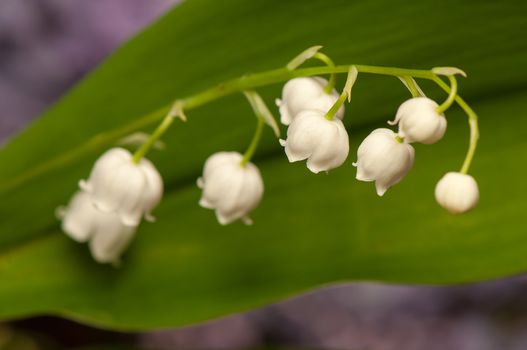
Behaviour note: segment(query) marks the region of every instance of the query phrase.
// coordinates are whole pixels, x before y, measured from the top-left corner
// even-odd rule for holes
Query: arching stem
[[[448,96],[446,100],[437,108],[437,113],[442,114],[451,106],[455,99],[457,95],[457,90],[458,88],[457,81],[454,75],[449,75],[448,78],[450,82],[450,91]]]
[[[454,95],[454,99],[458,105],[462,108],[467,115],[469,124],[470,132],[469,147],[462,165],[460,172],[464,174],[467,174],[471,165],[477,146],[479,135],[478,116],[470,106],[459,96]],[[432,80],[436,82],[443,90],[449,93],[449,97],[452,96],[450,87],[442,80],[439,77],[435,76]]]
[[[257,125],[256,129],[250,144],[243,156],[243,157],[240,164],[244,167],[245,166],[249,163],[257,148],[260,140],[265,123],[265,122],[263,118],[258,118]]]
[[[141,146],[134,154],[132,160],[137,165],[143,157],[147,154],[154,144],[168,129],[173,122],[174,118],[170,116],[166,116],[162,122],[145,142]]]

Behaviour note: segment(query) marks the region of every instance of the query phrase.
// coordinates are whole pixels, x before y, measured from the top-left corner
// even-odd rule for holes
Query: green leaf
[[[285,1],[187,0],[119,50],[0,152],[0,318],[7,319],[42,313],[58,314],[107,328],[140,329],[186,325],[265,304],[330,282],[358,280],[443,284],[477,281],[526,271],[527,235],[524,222],[527,190],[525,156],[527,149],[527,118],[525,114],[527,94],[527,42],[519,33],[527,33],[527,3],[520,1],[478,3],[428,0],[412,3],[383,0],[352,2],[345,0]],[[253,216],[255,223],[251,228],[238,223],[222,228],[212,213],[197,206],[200,193],[195,184],[207,155],[220,150],[244,150],[251,137],[255,118],[241,93],[188,112],[188,123],[175,123],[164,138],[167,150],[149,155],[164,177],[167,195],[156,211],[157,224],[143,223],[119,270],[94,263],[84,245],[76,244],[61,233],[53,211],[75,192],[78,180],[86,177],[95,158],[123,137],[137,131],[151,132],[172,101],[243,74],[281,67],[300,51],[319,42],[337,63],[373,64],[417,68],[451,65],[460,66],[470,74],[459,90],[480,115],[482,140],[471,172],[480,183],[481,203],[473,213],[451,217],[434,202],[433,186],[445,172],[459,169],[469,140],[466,117],[455,107],[448,111],[449,124],[446,138],[434,146],[416,145],[416,165],[408,177],[379,199],[371,183],[355,182],[354,150],[372,128],[383,126],[409,94],[397,78],[361,76],[344,120],[350,128],[351,153],[345,165],[327,175],[312,175],[302,163],[290,164],[268,128],[255,161],[261,169],[267,189],[263,201]],[[446,95],[428,82],[420,83],[430,98],[442,101]],[[280,85],[257,90],[267,102],[280,95]]]

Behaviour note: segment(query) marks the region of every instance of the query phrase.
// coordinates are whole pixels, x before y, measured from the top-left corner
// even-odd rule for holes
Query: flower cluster
[[[131,154],[127,150],[120,148],[113,148],[104,153],[96,162],[87,181],[81,180],[79,184],[80,190],[74,194],[67,207],[61,210],[59,214],[62,219],[62,227],[65,233],[73,239],[79,242],[89,242],[91,253],[95,260],[101,263],[118,263],[120,256],[131,240],[142,218],[152,221],[151,211],[157,206],[161,199],[163,191],[163,183],[159,173],[150,161],[144,158],[135,163]]]
[[[258,124],[252,141],[244,154],[236,152],[216,152],[206,159],[201,177],[197,178],[197,186],[203,191],[198,203],[201,207],[214,210],[218,222],[223,226],[239,220],[247,224],[253,223],[249,215],[259,204],[265,191],[261,173],[251,159],[257,147],[265,124],[273,129],[290,162],[306,161],[307,168],[314,173],[326,172],[341,166],[347,159],[349,152],[349,136],[343,122],[345,101],[350,102],[352,87],[360,70],[354,65],[348,67],[348,78],[341,94],[334,87],[337,68],[328,57],[318,52],[319,46],[304,51],[286,66],[285,77],[300,76],[286,82],[282,90],[281,98],[276,100],[282,124],[287,127],[286,139],[279,139],[280,128],[262,98],[253,90],[242,90],[257,117]],[[163,191],[163,183],[160,175],[152,163],[144,157],[170,125],[176,116],[185,121],[185,100],[178,100],[163,121],[134,154],[122,148],[111,148],[97,160],[87,181],[80,181],[80,190],[74,194],[68,206],[60,211],[64,233],[79,242],[88,242],[94,259],[101,263],[116,263],[134,235],[142,219],[152,220],[151,212],[160,202]],[[470,147],[461,172],[449,172],[436,184],[435,195],[437,202],[451,213],[463,213],[475,208],[479,199],[478,186],[474,178],[467,173],[477,142],[477,116],[457,95],[457,84],[454,75],[465,73],[454,67],[439,67],[422,73],[434,79],[439,75],[447,76],[451,83],[447,100],[440,105],[424,95],[410,75],[401,78],[414,97],[400,104],[393,121],[387,121],[392,126],[397,126],[397,132],[387,128],[373,130],[358,146],[356,163],[356,180],[375,183],[377,195],[383,196],[389,188],[402,181],[414,165],[415,153],[412,143],[433,144],[442,139],[446,131],[447,123],[444,113],[457,98],[469,116],[471,131]],[[331,77],[328,81],[309,72],[289,74],[308,58],[316,58],[326,63]],[[217,93],[214,89],[193,97],[193,104],[197,106],[200,96],[208,103],[216,93],[218,98],[226,94],[221,84]],[[390,71],[389,75],[396,75],[390,68],[369,66],[365,71],[375,72]]]

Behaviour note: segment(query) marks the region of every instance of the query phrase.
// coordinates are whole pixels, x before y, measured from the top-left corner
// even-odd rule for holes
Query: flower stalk
[[[177,100],[178,106],[183,106],[188,111],[202,106],[231,94],[283,82],[298,77],[307,77],[319,75],[347,73],[352,66],[360,73],[390,76],[396,77],[407,76],[417,79],[425,79],[433,81],[449,94],[451,89],[432,70],[424,69],[410,69],[367,65],[337,65],[333,67],[326,66],[302,68],[291,70],[286,67],[244,76],[224,82],[196,94]],[[73,163],[84,157],[92,154],[112,145],[115,141],[144,128],[167,116],[172,111],[173,104],[161,108],[140,118],[125,126],[104,132],[95,136],[83,144],[64,153],[36,165],[24,172],[3,182],[0,186],[0,193],[5,193],[18,187],[38,176]],[[477,146],[478,134],[477,116],[467,103],[457,94],[454,100],[465,112],[468,116],[471,130],[470,145],[468,153],[461,171],[468,171]],[[154,138],[159,138],[168,128],[173,121],[164,119],[154,134],[159,135]],[[149,140],[140,149],[134,158],[139,159],[149,151],[153,142]]]
[[[242,167],[244,167],[249,163],[257,148],[260,140],[261,138],[262,132],[265,125],[265,122],[263,118],[259,117],[257,122],[257,126],[254,134],[250,144],[243,156],[243,157],[240,163]]]

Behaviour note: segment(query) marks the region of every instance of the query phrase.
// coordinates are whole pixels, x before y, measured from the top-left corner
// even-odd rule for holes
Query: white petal
[[[136,227],[124,225],[116,214],[110,213],[103,213],[104,216],[99,219],[93,238],[90,240],[89,244],[92,255],[95,260],[100,263],[113,263],[118,261],[121,255],[130,243],[136,231]]]
[[[88,181],[83,187],[86,191],[92,194],[92,200],[99,209],[105,212],[111,212],[117,209],[121,200],[121,193],[126,191],[126,180],[123,184],[123,178],[126,179],[127,175],[127,170],[131,161],[131,154],[126,150],[119,148],[113,148],[102,155],[96,162],[93,168]],[[122,168],[125,168],[124,172]]]
[[[307,162],[307,167],[315,173],[322,171],[327,171],[341,166],[347,158],[349,151],[349,138],[346,129],[340,120],[336,119],[329,121],[324,118],[320,129],[320,141],[317,146],[313,151]]]
[[[290,162],[294,162],[306,159],[311,155],[313,151],[318,145],[322,137],[320,128],[322,125],[320,118],[321,112],[311,111],[306,111],[299,114],[287,130],[287,139],[285,145],[285,152]]]
[[[222,225],[226,225],[231,223],[236,219],[231,215],[227,215],[223,213],[218,210],[215,211],[215,212],[218,222]]]
[[[67,208],[64,209],[62,221],[62,230],[72,239],[79,242],[86,242],[90,237],[93,230],[93,223],[96,217],[97,213],[90,199],[89,194],[80,191],[73,195]]]
[[[138,165],[130,163],[120,168],[116,172],[114,180],[111,187],[108,187],[108,195],[116,204],[116,211],[120,216],[124,225],[138,225],[144,213],[144,209],[145,204],[151,204],[150,202],[145,203],[145,194],[148,185],[146,175]]]
[[[159,173],[152,163],[148,160],[143,158],[139,166],[143,172],[146,181],[146,185],[143,190],[141,202],[142,202],[142,210],[145,214],[145,217],[150,216],[150,212],[158,205],[162,198],[163,192],[163,181]]]
[[[383,182],[377,180],[375,183],[376,191],[378,196],[383,196],[387,190],[389,186],[388,187],[385,183],[381,183]]]

